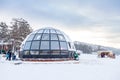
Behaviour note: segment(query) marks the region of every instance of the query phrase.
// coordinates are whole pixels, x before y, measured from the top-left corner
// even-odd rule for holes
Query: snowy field
[[[116,56],[116,59],[104,58],[97,58],[97,55],[85,54],[81,54],[80,56],[80,60],[78,61],[73,61],[55,62],[31,62],[13,61],[4,61],[6,60],[2,57],[0,57],[0,80],[120,80],[120,56]],[[22,64],[16,65],[19,62]]]

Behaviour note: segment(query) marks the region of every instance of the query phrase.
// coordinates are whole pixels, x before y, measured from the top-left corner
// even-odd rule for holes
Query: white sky
[[[66,34],[70,36],[70,38],[74,41],[78,41],[96,44],[107,46],[115,47],[116,48],[120,48],[120,26],[120,4],[119,6],[120,1],[118,0],[0,0],[0,22],[3,21],[7,23],[9,26],[12,19],[13,18],[23,18],[28,21],[28,22],[34,30],[44,27],[53,27],[65,32]]]

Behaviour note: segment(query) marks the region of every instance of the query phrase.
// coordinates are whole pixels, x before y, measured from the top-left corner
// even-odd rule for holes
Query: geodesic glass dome
[[[74,45],[68,36],[63,32],[57,29],[51,28],[41,28],[43,29],[39,29],[35,31],[34,31],[26,37],[26,38],[23,42],[21,46],[20,53],[20,58],[23,59],[29,58],[32,59],[43,59],[50,58],[48,59],[53,58],[57,58],[61,59],[62,58],[73,58],[73,54],[76,49],[75,49]]]

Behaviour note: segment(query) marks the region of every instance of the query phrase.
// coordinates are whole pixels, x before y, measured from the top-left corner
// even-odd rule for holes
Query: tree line
[[[77,41],[74,42],[74,43],[76,50],[79,50],[83,52],[84,53],[90,54],[94,52],[101,51],[109,50],[109,48],[103,46],[90,44]]]
[[[22,42],[26,37],[27,35],[33,31],[33,30],[30,26],[29,24],[25,19],[21,18],[13,18],[11,22],[9,23],[12,25],[8,25],[4,22],[0,22],[0,41],[7,42],[9,42],[13,40],[14,41],[14,45],[17,49],[18,46],[19,48]]]

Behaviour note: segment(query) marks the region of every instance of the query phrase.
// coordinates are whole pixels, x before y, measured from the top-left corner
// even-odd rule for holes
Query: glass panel
[[[30,35],[27,40],[27,41],[31,41],[33,39],[34,35]]]
[[[39,33],[43,33],[43,29],[42,29],[37,32]]]
[[[40,55],[48,55],[50,52],[46,50],[44,51],[40,51]]]
[[[57,41],[51,41],[51,49],[59,49],[59,42]]]
[[[51,40],[58,40],[57,34],[51,34]]]
[[[68,55],[68,51],[61,51],[61,55]]]
[[[42,36],[42,40],[49,40],[49,34],[43,34]]]
[[[73,43],[71,43],[71,49],[75,49],[75,47]]]
[[[24,51],[24,55],[29,55],[29,51]]]
[[[68,42],[68,45],[69,49],[75,49],[74,43],[70,42]]]
[[[51,29],[50,32],[51,33],[56,33],[55,30]]]
[[[68,48],[67,47],[67,43],[65,42],[60,42],[61,51],[62,50],[67,50]]]
[[[38,32],[38,30],[34,31],[31,33],[34,34]]]
[[[36,34],[34,40],[40,40],[41,36],[41,34]]]
[[[45,33],[49,33],[49,29],[45,29],[44,32]]]
[[[54,50],[50,52],[52,53],[50,54],[55,55],[60,55],[60,51],[56,51]]]
[[[24,50],[30,49],[31,42],[26,42],[24,48]]]
[[[59,39],[59,40],[64,41],[65,41],[65,39],[63,35],[58,35]]]
[[[40,49],[49,49],[49,41],[41,41],[41,45]]]
[[[30,51],[30,54],[33,55],[39,55],[39,51]]]
[[[39,49],[39,41],[33,41],[31,47],[31,49]]]
[[[72,43],[68,42],[69,47],[71,50],[71,44]]]
[[[58,30],[55,31],[59,34],[63,34]]]

